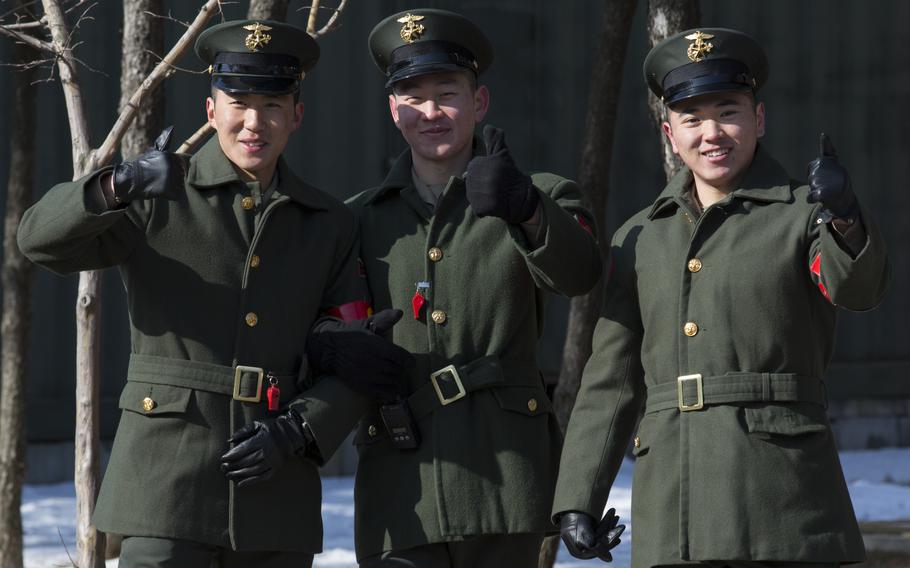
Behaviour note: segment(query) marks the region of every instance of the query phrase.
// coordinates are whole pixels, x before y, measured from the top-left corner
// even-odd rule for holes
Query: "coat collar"
[[[213,136],[190,160],[190,166],[186,182],[198,188],[211,188],[235,182],[243,183],[232,164],[225,155],[221,149],[217,136]],[[277,191],[289,197],[294,201],[311,208],[324,210],[329,209],[331,205],[328,198],[315,188],[299,179],[288,166],[282,155],[277,164],[280,182]]]
[[[375,189],[370,197],[367,199],[366,204],[370,204],[396,192],[412,189],[417,190],[413,186],[412,172],[413,164],[411,150],[408,146],[399,156],[394,163],[390,171],[380,186]],[[473,152],[473,156],[486,155],[486,148],[483,142],[479,137],[475,135],[472,142]]]
[[[789,176],[782,166],[759,144],[752,162],[738,188],[732,192],[733,198],[763,202],[792,202],[792,190]],[[691,170],[684,166],[668,183],[664,190],[655,201],[648,215],[651,219],[666,208],[679,205],[684,199],[692,180]]]

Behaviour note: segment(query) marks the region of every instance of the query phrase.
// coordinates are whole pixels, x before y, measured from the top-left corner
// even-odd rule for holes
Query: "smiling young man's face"
[[[726,92],[704,95],[683,101],[668,109],[668,122],[663,122],[663,130],[671,143],[673,150],[692,171],[697,186],[705,185],[724,193],[728,193],[736,189],[736,185],[752,162],[759,138],[764,135],[765,126],[764,105],[755,102],[752,94],[740,92]]]
[[[299,127],[303,114],[303,103],[296,102],[293,94],[279,95],[232,93],[216,90],[213,98],[209,97],[206,102],[206,110],[209,124],[216,130],[221,149],[246,180],[257,180],[263,184],[269,184],[277,164],[291,133]]]
[[[396,84],[389,98],[390,111],[394,122],[411,148],[414,159],[440,163],[454,163],[470,155],[475,125],[482,120],[488,110],[489,96],[486,86],[476,87],[466,73],[456,71],[429,74],[403,80]]]

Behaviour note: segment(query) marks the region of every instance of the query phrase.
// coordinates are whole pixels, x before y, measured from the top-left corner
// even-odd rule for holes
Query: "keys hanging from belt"
[[[416,283],[416,290],[411,300],[414,319],[419,320],[421,316],[421,311],[427,302],[425,292],[429,290],[430,286],[430,281],[420,281]]]

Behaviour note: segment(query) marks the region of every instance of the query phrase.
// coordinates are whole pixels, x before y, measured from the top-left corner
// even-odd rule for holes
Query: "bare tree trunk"
[[[13,72],[10,118],[10,132],[17,133],[12,143],[4,225],[2,277],[3,294],[2,323],[0,327],[0,341],[2,345],[2,374],[0,390],[0,566],[12,568],[23,566],[23,549],[21,515],[21,497],[25,471],[26,448],[25,419],[26,371],[30,323],[30,285],[31,266],[18,249],[16,235],[21,218],[31,199],[34,163],[35,89],[32,85],[34,69]],[[28,62],[33,49],[18,44],[14,49],[15,62]]]
[[[286,21],[287,15],[289,0],[250,0],[250,4],[247,16],[249,20],[262,20],[266,19],[278,21]]]
[[[604,0],[599,49],[592,72],[579,176],[579,184],[595,218],[601,226],[605,218],[609,193],[609,182],[613,142],[623,68],[636,4],[635,0]],[[554,407],[561,429],[565,432],[579,387],[583,368],[591,353],[591,340],[602,301],[602,291],[599,283],[592,291],[571,301],[561,370],[554,396]],[[539,568],[549,568],[553,566],[558,548],[559,536],[547,537],[541,548]],[[602,258],[606,258],[610,240],[608,235],[600,234],[599,243]]]
[[[649,44],[651,48],[664,39],[679,32],[696,27],[700,19],[699,0],[649,0],[648,19],[648,28]],[[661,125],[666,119],[665,106],[649,90],[649,108],[651,117],[658,133],[662,148],[663,168],[668,180],[679,171],[683,164],[673,152],[670,144],[661,129]]]

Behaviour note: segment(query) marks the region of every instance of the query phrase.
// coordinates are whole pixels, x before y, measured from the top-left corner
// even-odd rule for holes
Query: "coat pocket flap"
[[[746,425],[749,432],[754,433],[794,436],[827,431],[828,427],[824,408],[811,403],[789,403],[785,404],[765,404],[760,406],[744,408]]]
[[[119,402],[119,408],[147,415],[156,415],[168,413],[181,413],[186,412],[192,392],[192,389],[168,385],[148,383],[137,381],[128,381],[122,392]]]
[[[534,416],[549,413],[552,409],[552,403],[542,388],[538,387],[514,386],[500,386],[491,389],[500,406],[505,410],[516,412],[530,416]]]

